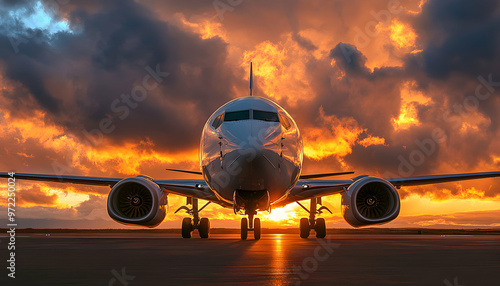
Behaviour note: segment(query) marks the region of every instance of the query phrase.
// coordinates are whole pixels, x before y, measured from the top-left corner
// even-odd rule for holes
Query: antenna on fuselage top
[[[250,64],[250,96],[253,96],[253,76],[252,65],[252,61]]]

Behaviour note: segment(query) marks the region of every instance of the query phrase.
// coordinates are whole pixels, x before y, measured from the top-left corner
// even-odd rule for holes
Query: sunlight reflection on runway
[[[272,249],[273,249],[272,254],[273,259],[272,260],[272,270],[271,272],[273,276],[273,285],[283,285],[283,278],[287,270],[285,251],[283,249],[283,245],[282,241],[283,237],[283,234],[273,234],[271,240],[273,244]]]

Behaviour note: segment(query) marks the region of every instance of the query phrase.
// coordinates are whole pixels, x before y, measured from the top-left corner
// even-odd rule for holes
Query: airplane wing
[[[357,180],[367,176],[366,175],[354,178],[350,180],[299,180],[294,188],[290,192],[288,196],[285,200],[279,202],[275,206],[279,207],[297,201],[318,197],[326,196],[341,193]],[[397,188],[404,186],[411,186],[433,184],[458,181],[496,177],[500,177],[500,172],[482,172],[478,173],[451,174],[441,175],[423,176],[403,178],[397,178],[385,179]]]
[[[218,199],[214,192],[209,187],[204,180],[200,179],[192,180],[194,179],[186,179],[182,180],[154,180],[159,186],[163,188],[166,192],[176,194],[181,196],[190,197],[211,201],[221,205],[225,207],[232,207],[232,206]]]
[[[312,179],[326,177],[342,175],[348,174],[352,174],[355,172],[349,171],[347,172],[340,172],[330,173],[312,174],[301,174],[299,179]]]
[[[275,207],[280,207],[298,201],[312,198],[317,197],[321,197],[335,194],[343,192],[346,189],[355,181],[352,180],[298,180],[297,184],[293,187],[286,199],[277,203],[272,206]]]
[[[45,181],[50,182],[69,183],[89,185],[106,186],[112,186],[122,180],[121,178],[108,178],[96,177],[74,176],[46,175],[47,174],[35,174],[15,173],[14,177],[17,180],[26,180]],[[0,178],[10,178],[9,173],[0,173]]]
[[[355,181],[366,176],[360,176],[353,179],[347,180],[316,180],[312,179],[304,180],[299,180],[286,199],[274,205],[276,206],[283,206],[287,204],[316,197],[321,197],[341,193],[349,187]],[[187,180],[153,180],[167,192],[188,197],[193,197],[214,202],[230,208],[219,200],[214,193],[208,186],[205,181],[200,179],[194,180],[185,179]],[[478,173],[452,174],[389,179],[385,179],[399,189],[402,186],[410,186],[432,184],[495,177],[500,177],[500,172],[482,172]],[[123,179],[121,178],[87,177],[83,176],[67,176],[36,174],[15,173],[15,178],[19,180],[31,180],[52,182],[82,184],[87,185],[109,186],[111,187]],[[9,173],[0,173],[0,177],[6,178],[10,177]]]
[[[154,182],[160,186],[166,192],[188,197],[193,197],[218,203],[221,203],[214,193],[208,186],[205,181],[200,179],[194,180],[184,179],[186,180],[154,180]],[[85,185],[106,186],[112,187],[124,178],[87,177],[85,176],[65,176],[57,175],[35,174],[15,173],[14,177],[17,180],[30,180],[50,182],[81,184]],[[0,173],[0,178],[10,178],[9,173]]]
[[[433,184],[449,182],[469,180],[476,179],[496,177],[500,177],[500,172],[481,172],[479,173],[471,173],[453,174],[441,175],[423,176],[406,178],[386,179],[396,187],[407,186],[411,186]]]

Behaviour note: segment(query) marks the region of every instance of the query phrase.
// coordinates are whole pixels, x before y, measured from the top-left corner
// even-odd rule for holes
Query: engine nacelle
[[[107,204],[107,208],[109,216],[116,221],[125,224],[149,227],[154,227],[160,224],[166,216],[167,208],[167,194],[163,192],[159,186],[154,182],[152,178],[144,176],[138,176],[124,179],[114,185],[109,194]]]
[[[358,227],[385,223],[393,220],[399,215],[400,209],[400,199],[397,191],[392,184],[387,181],[380,178],[372,177],[364,177],[353,183],[342,195],[342,211],[344,218],[351,226]]]

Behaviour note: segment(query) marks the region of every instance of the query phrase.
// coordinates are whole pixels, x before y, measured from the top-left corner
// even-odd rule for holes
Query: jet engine
[[[342,211],[344,218],[351,226],[358,227],[385,223],[393,220],[399,215],[400,207],[400,199],[397,191],[393,185],[387,181],[380,178],[372,177],[364,177],[351,184],[347,190],[342,195]]]
[[[167,194],[156,184],[152,178],[145,176],[138,176],[124,179],[114,185],[109,194],[107,204],[107,208],[109,216],[116,221],[125,224],[149,227],[154,227],[160,224],[166,216],[167,208]]]

